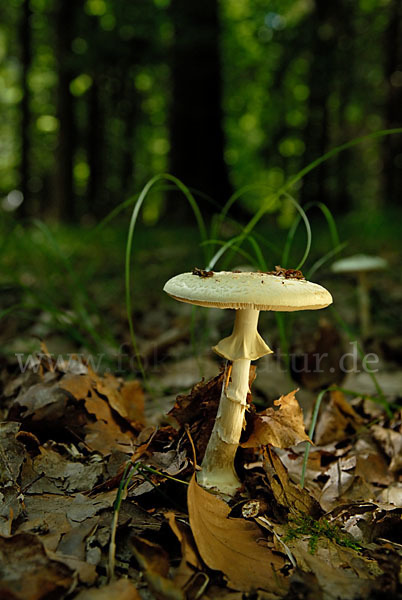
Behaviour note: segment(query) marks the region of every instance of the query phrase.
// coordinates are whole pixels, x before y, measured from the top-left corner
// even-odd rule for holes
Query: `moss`
[[[309,541],[308,545],[310,553],[313,554],[316,552],[320,538],[325,538],[341,546],[353,549],[357,551],[362,549],[361,545],[356,542],[349,536],[341,532],[339,526],[330,523],[325,519],[317,520],[308,515],[304,515],[289,520],[288,530],[285,539],[287,541],[305,536],[309,536]]]

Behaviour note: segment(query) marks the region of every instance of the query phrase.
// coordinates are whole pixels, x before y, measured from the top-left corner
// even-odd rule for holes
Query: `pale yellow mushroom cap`
[[[311,310],[324,308],[333,302],[332,296],[325,288],[317,284],[301,279],[286,279],[282,276],[255,272],[244,272],[238,273],[221,271],[223,272],[214,272],[212,276],[204,277],[190,273],[183,273],[172,278],[165,284],[164,289],[169,295],[180,301],[202,306],[210,307],[238,309],[249,309],[279,311]]]

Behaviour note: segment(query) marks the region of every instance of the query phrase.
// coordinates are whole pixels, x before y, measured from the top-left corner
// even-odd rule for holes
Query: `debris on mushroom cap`
[[[192,274],[197,276],[205,278],[206,277],[212,277],[214,274],[215,273],[211,270],[209,271],[197,268],[198,267],[194,267]]]
[[[386,260],[380,257],[379,257],[360,254],[336,261],[332,266],[332,272],[341,273],[377,270],[386,268],[388,264]]]
[[[275,271],[270,271],[265,273],[281,277],[283,277],[286,279],[305,279],[305,278],[303,274],[300,270],[292,269],[287,269],[279,266],[275,266]]]
[[[202,306],[208,306],[221,308],[248,309],[283,311],[310,310],[323,308],[332,303],[332,296],[326,289],[319,285],[299,278],[287,278],[273,274],[253,272],[246,272],[236,273],[224,271],[220,272],[214,272],[213,277],[194,277],[192,273],[183,273],[172,278],[164,285],[164,291],[176,299],[185,302]]]

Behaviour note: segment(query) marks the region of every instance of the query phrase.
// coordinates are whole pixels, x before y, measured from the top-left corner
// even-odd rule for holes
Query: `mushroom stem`
[[[220,354],[232,361],[231,367],[226,367],[219,406],[214,426],[207,447],[197,479],[200,484],[207,488],[215,488],[223,494],[233,495],[241,484],[234,467],[234,459],[239,443],[244,421],[244,414],[247,403],[247,395],[249,391],[249,373],[251,360],[271,352],[257,332],[257,326],[259,311],[254,309],[238,309],[236,313],[234,328],[232,335],[220,342],[214,349]],[[263,354],[255,355],[256,345]]]
[[[371,327],[370,308],[369,285],[366,272],[360,272],[358,275],[358,294],[359,300],[360,318],[361,334],[364,339],[369,335]]]
[[[241,484],[234,467],[234,459],[238,446],[243,426],[248,388],[249,369],[251,360],[246,359],[240,359],[232,363],[231,368],[229,362],[226,369],[217,416],[215,422],[202,463],[202,469],[198,474],[197,480],[204,488],[215,488],[223,494],[233,495]]]

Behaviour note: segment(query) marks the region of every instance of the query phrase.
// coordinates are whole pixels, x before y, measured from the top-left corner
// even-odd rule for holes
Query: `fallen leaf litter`
[[[156,429],[145,426],[143,393],[138,382],[126,382],[110,375],[101,378],[88,367],[78,375],[44,368],[35,375],[29,373],[3,398],[7,409],[0,430],[1,495],[0,516],[0,558],[3,572],[0,595],[21,600],[40,600],[50,594],[82,600],[102,600],[115,592],[128,599],[158,597],[193,598],[201,591],[203,598],[223,597],[236,599],[236,593],[259,590],[260,598],[290,597],[297,581],[326,599],[368,597],[382,589],[391,595],[398,592],[401,565],[400,526],[402,514],[402,488],[399,463],[401,431],[397,415],[392,423],[383,414],[371,416],[367,403],[357,397],[351,406],[341,392],[330,392],[320,418],[307,466],[305,490],[299,484],[302,456],[308,440],[294,391],[259,413],[250,403],[238,461],[244,486],[230,505],[197,485],[191,475],[195,465],[186,427],[195,445],[199,464],[217,411],[223,374],[195,386],[190,394],[179,397],[170,415],[171,422]],[[121,505],[117,534],[117,580],[107,583],[107,557],[116,491],[126,464],[141,464]],[[167,477],[190,480],[186,512],[186,487]],[[253,511],[237,509],[249,502],[254,502]]]

